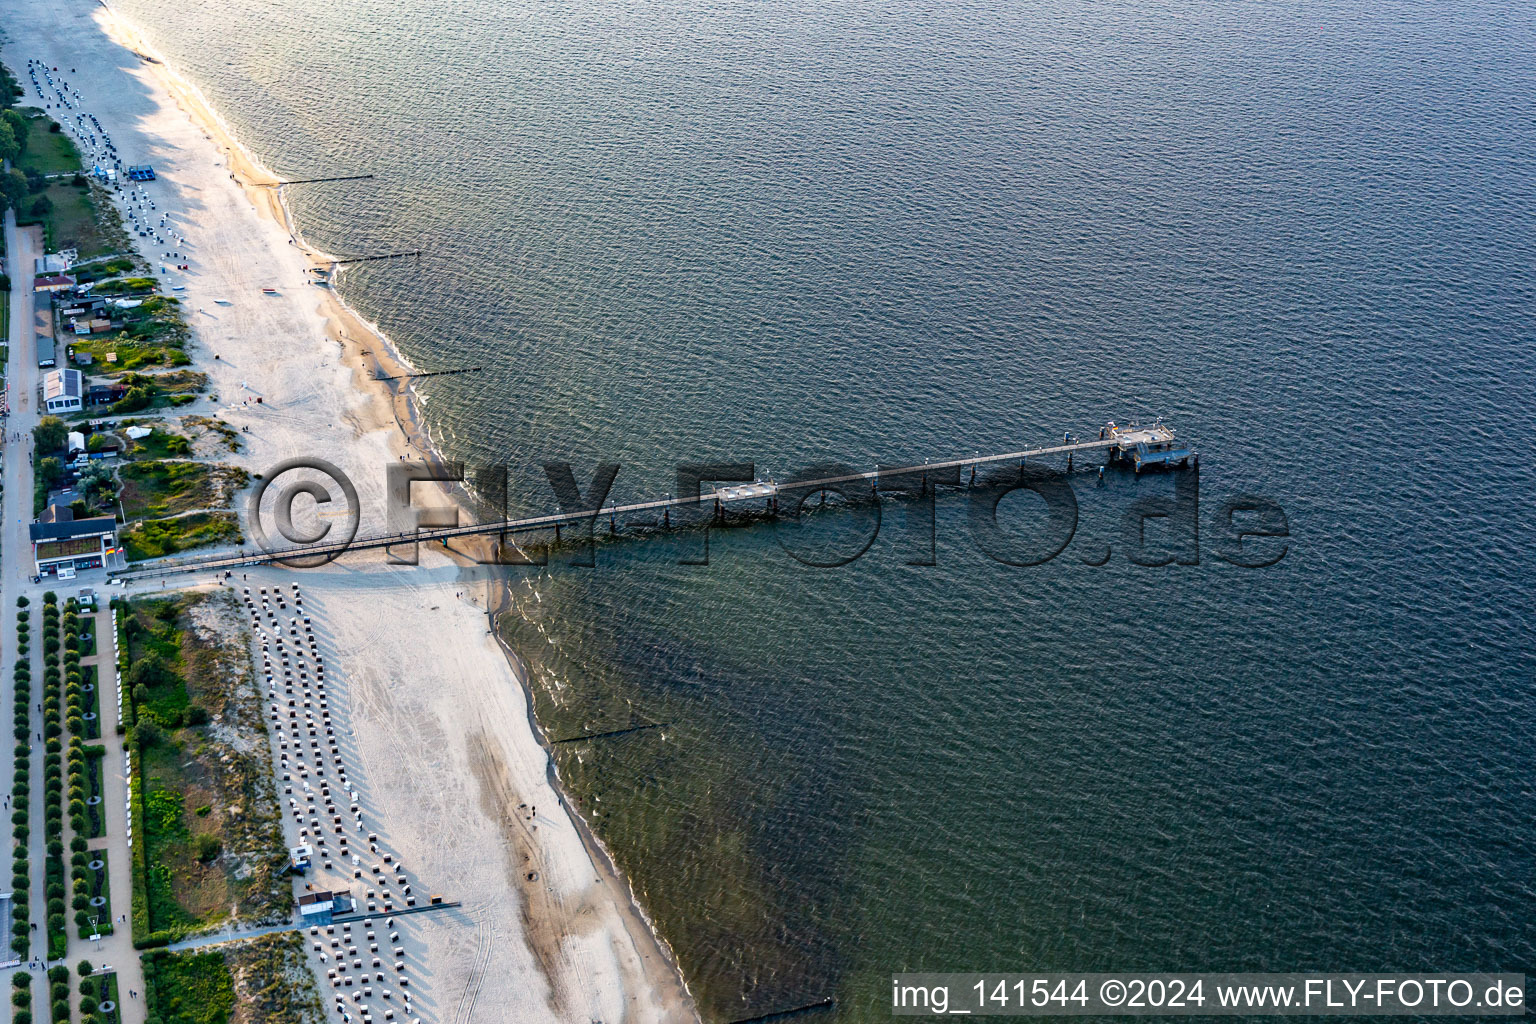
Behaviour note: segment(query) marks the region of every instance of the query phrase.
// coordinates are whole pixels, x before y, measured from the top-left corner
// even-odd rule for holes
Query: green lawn
[[[30,170],[43,175],[77,172],[82,168],[80,155],[72,140],[63,131],[53,132],[48,129],[54,122],[48,117],[41,115],[31,118],[29,134],[24,152],[17,166],[24,172]]]
[[[25,199],[19,221],[23,224],[43,223],[46,247],[50,252],[72,247],[84,256],[96,255],[109,251],[111,247],[97,219],[96,209],[88,186],[70,184],[67,178],[50,181],[43,191]],[[40,214],[34,208],[40,197],[46,197],[51,208]]]
[[[24,199],[17,218],[21,224],[40,223],[44,226],[45,241],[48,251],[74,247],[84,259],[130,248],[128,236],[121,222],[121,217],[100,185],[93,184],[84,176],[78,151],[66,134],[48,130],[53,122],[44,115],[32,118],[25,152],[18,162],[18,168],[30,176],[68,175],[46,179],[46,187]]]

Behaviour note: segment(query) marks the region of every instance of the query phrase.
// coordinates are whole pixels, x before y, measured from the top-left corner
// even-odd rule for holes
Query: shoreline
[[[380,383],[376,378],[414,370],[383,332],[346,303],[333,287],[299,302],[322,323],[324,340],[336,346],[353,394],[360,399],[338,415],[360,435],[382,430],[392,456],[445,461],[432,443],[426,420],[407,383]],[[278,226],[310,267],[324,263],[328,255],[304,242],[301,229],[280,190],[252,184],[276,179],[244,145],[201,91],[160,55],[130,18],[100,0],[90,19],[107,40],[141,61],[140,69],[225,159],[231,183],[258,217]],[[545,775],[600,881],[610,893],[626,933],[641,954],[644,975],[654,997],[666,1008],[669,1020],[677,1012],[697,1021],[697,1010],[672,950],[640,905],[631,884],[564,790],[547,739],[536,719],[531,686],[524,663],[493,628],[494,643],[522,694],[531,739],[544,760]],[[457,506],[461,515],[475,516],[471,496],[459,488],[440,487],[436,490]],[[447,552],[467,596],[472,563],[459,552]],[[528,931],[536,929],[526,889],[518,907]],[[498,608],[505,609],[508,581],[500,581]],[[213,352],[210,341],[196,322],[200,347]],[[557,979],[546,969],[546,979],[552,990],[558,990]],[[550,1007],[559,1015],[558,997]],[[161,144],[176,146],[172,140],[160,138]]]

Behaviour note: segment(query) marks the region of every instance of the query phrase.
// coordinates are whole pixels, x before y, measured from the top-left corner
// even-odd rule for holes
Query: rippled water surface
[[[964,493],[939,497],[935,567],[915,566],[901,510],[887,501],[879,539],[854,565],[820,571],[793,561],[766,524],[714,532],[709,566],[678,566],[696,534],[602,546],[596,570],[517,571],[511,635],[533,668],[540,717],[555,737],[663,721],[668,728],[559,748],[563,775],[633,880],[713,1022],[836,995],[839,1021],[883,1020],[884,978],[900,969],[1529,970],[1536,962],[1532,463],[1527,419],[1536,385],[1535,21],[1514,4],[889,2],[508,3],[121,0],[164,52],[197,80],[263,160],[283,173],[374,171],[375,182],[293,191],[305,235],[335,253],[425,247],[434,258],[351,270],[341,290],[422,368],[487,367],[422,385],[435,435],[454,457],[510,463],[519,507],[550,507],[541,460],[621,461],[617,497],[661,495],[678,460],[747,459],[780,476],[819,459],[857,464],[1011,449],[1134,416],[1163,416],[1201,449],[1199,565],[1131,566],[1119,520],[1133,500],[1172,495],[1173,481],[1075,468],[1081,525],[1063,556],[1040,568],[1007,567],[976,552]],[[1214,557],[1220,501],[1241,492],[1278,500],[1293,534],[1278,566],[1241,570]],[[1042,528],[1038,507],[1013,496],[1001,513],[1020,544]],[[816,528],[846,538],[852,517],[831,515]]]

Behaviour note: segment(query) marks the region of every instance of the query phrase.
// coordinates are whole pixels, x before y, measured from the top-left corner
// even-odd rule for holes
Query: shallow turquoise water
[[[1172,491],[1171,480],[1079,475],[1080,532],[1063,556],[1043,568],[1004,567],[975,551],[962,494],[939,500],[936,567],[910,567],[893,505],[869,554],[845,569],[811,570],[789,558],[765,525],[717,533],[708,568],[676,564],[687,537],[604,547],[595,572],[558,568],[520,583],[520,638],[552,734],[662,720],[671,727],[562,753],[562,772],[640,888],[712,1019],[731,1019],[836,993],[839,1020],[880,1020],[885,975],[901,969],[1528,969],[1536,952],[1533,870],[1533,469],[1524,427],[1535,378],[1533,24],[1508,4],[878,3],[830,8],[798,3],[595,4],[188,2],[172,8],[131,0],[122,5],[204,88],[268,164],[285,173],[373,170],[376,182],[294,193],[305,234],[333,252],[426,247],[434,259],[350,271],[341,290],[423,369],[484,364],[488,372],[423,384],[435,433],[455,457],[510,463],[519,507],[550,507],[540,460],[620,461],[619,497],[664,493],[676,461],[748,459],[780,476],[816,460],[874,463],[1007,449],[1134,416],[1163,415],[1202,451],[1200,565],[1128,565],[1118,522],[1129,501]],[[1284,561],[1243,571],[1211,557],[1217,503],[1242,491],[1280,501],[1294,534]],[[1034,509],[1010,498],[1003,514],[1022,537],[1040,526]]]

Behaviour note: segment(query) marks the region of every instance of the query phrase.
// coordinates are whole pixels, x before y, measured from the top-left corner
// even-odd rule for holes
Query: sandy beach
[[[680,1021],[696,1016],[676,970],[635,905],[631,893],[554,790],[550,760],[530,720],[526,690],[490,627],[486,607],[500,602],[500,585],[439,552],[422,550],[420,566],[389,566],[381,555],[356,556],[318,570],[254,570],[245,586],[301,583],[346,713],[350,757],[374,828],[428,890],[462,902],[461,910],[421,916],[411,932],[423,965],[417,997],[432,1019],[447,1021]],[[61,69],[128,158],[156,166],[154,196],[188,240],[190,270],[162,272],[164,286],[181,285],[198,369],[210,376],[210,394],[182,412],[218,416],[243,432],[244,450],[232,459],[254,474],[293,456],[319,456],[341,467],[359,488],[363,533],[383,529],[385,467],[428,454],[408,395],[372,380],[399,365],[384,341],[308,277],[313,261],[287,224],[278,189],[251,186],[275,178],[251,158],[192,86],[161,61],[129,23],[104,6],[82,0],[21,0],[8,22],[3,56],[14,70],[35,57]],[[433,500],[425,488],[417,488],[417,504]]]

